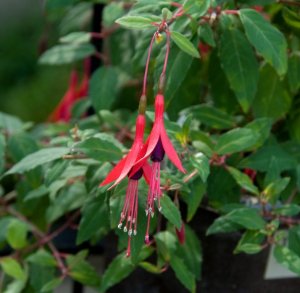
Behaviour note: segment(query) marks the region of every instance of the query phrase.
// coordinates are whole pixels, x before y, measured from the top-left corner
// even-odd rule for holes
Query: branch
[[[300,7],[300,2],[291,1],[287,0],[279,0],[276,2],[283,4],[285,4],[291,6],[295,6]]]

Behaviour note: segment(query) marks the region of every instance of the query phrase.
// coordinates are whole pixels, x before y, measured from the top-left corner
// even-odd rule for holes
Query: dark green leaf
[[[204,183],[207,181],[207,177],[209,176],[210,170],[209,160],[204,154],[199,152],[199,153],[194,154],[190,159],[192,164],[197,170],[201,178]]]
[[[258,88],[256,96],[253,105],[253,110],[256,117],[268,117],[276,119],[282,118],[286,114],[289,109],[291,105],[291,98],[288,92],[283,83],[279,78],[275,71],[269,66],[264,66],[260,73]],[[269,106],[272,105],[272,107]]]
[[[232,89],[235,93],[236,97],[244,112],[248,112],[256,93],[258,78],[258,63],[250,45],[242,33],[236,29],[227,29],[222,34],[220,45],[220,57],[222,66]]]
[[[60,286],[63,280],[62,278],[56,278],[51,281],[47,283],[42,287],[41,291],[42,293],[51,291],[55,289],[59,286]]]
[[[110,109],[110,108],[116,99],[119,87],[118,74],[117,70],[113,67],[100,67],[93,75],[90,81],[89,96],[91,98],[92,104],[96,111],[97,112],[104,109]]]
[[[158,248],[158,252],[161,257],[167,262],[169,262],[172,258],[174,254],[176,248],[176,244],[177,242],[176,238],[171,232],[167,231],[162,231],[164,232],[159,232],[159,233],[155,235],[155,240]]]
[[[284,75],[287,70],[287,44],[284,36],[277,28],[272,25],[259,13],[254,10],[250,9],[240,9],[240,17],[245,29],[247,37],[251,43],[262,56],[275,68],[279,75]]]
[[[261,245],[265,237],[264,235],[256,231],[253,231],[249,230],[245,232],[239,242],[235,250],[235,253],[243,252],[249,254],[255,254],[261,251],[262,249],[262,245]]]
[[[178,209],[169,196],[165,195],[163,195],[160,200],[161,206],[162,208],[161,213],[174,225],[179,229],[180,229],[182,224],[180,211]]]
[[[121,253],[111,262],[109,266],[104,273],[102,279],[100,288],[101,292],[105,292],[105,291],[125,278],[134,270],[134,266],[131,261],[131,259],[126,257],[124,253]]]
[[[176,276],[181,283],[191,292],[195,292],[196,286],[195,278],[194,276],[188,269],[184,263],[178,256],[174,255],[173,256],[171,259],[170,264],[175,273]]]

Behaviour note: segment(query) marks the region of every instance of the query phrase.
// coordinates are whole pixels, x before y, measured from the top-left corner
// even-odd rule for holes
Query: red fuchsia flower
[[[78,82],[78,75],[76,71],[72,71],[70,76],[69,87],[67,91],[58,105],[50,115],[48,119],[49,122],[63,121],[67,122],[70,120],[71,116],[70,108],[77,97],[77,92],[76,90]]]
[[[84,75],[81,83],[78,87],[78,73],[74,70],[72,71],[70,76],[69,87],[67,91],[63,97],[58,105],[50,115],[47,121],[53,122],[62,121],[69,122],[71,118],[71,109],[75,102],[82,98],[86,97],[88,94],[89,85],[90,69],[90,60],[86,58],[84,65]]]
[[[128,233],[128,244],[126,256],[130,256],[131,248],[131,236],[137,234],[138,201],[138,184],[139,180],[143,175],[147,182],[149,182],[151,170],[150,166],[146,163],[142,164],[139,169],[132,173],[131,172],[132,168],[137,161],[141,157],[140,152],[143,146],[143,141],[145,125],[145,115],[139,114],[136,120],[136,132],[134,140],[132,147],[129,152],[111,171],[100,185],[103,186],[114,182],[110,189],[121,182],[124,178],[128,176],[129,180],[127,189],[123,208],[120,217],[120,221],[118,227],[121,230],[124,223],[123,231]]]
[[[146,214],[148,217],[148,221],[146,233],[145,238],[145,242],[149,244],[149,234],[150,220],[154,215],[154,202],[157,202],[158,210],[161,211],[160,199],[162,195],[160,187],[160,175],[161,163],[164,158],[165,153],[173,164],[182,172],[185,173],[185,169],[184,169],[180,160],[167,134],[164,124],[164,96],[161,94],[157,94],[155,101],[155,118],[152,130],[141,152],[142,156],[135,165],[131,172],[133,174],[138,170],[144,165],[146,160],[150,157],[152,164],[152,168],[151,177],[149,185],[149,190],[147,200]]]

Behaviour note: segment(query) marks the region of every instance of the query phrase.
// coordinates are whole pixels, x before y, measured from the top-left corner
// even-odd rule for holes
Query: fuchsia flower
[[[149,156],[152,162],[152,169],[149,190],[147,200],[146,215],[148,216],[148,220],[147,229],[145,237],[145,242],[149,244],[149,234],[150,220],[154,215],[154,202],[157,201],[158,210],[161,211],[160,199],[162,195],[160,188],[160,173],[161,163],[164,158],[165,153],[173,164],[182,172],[185,173],[186,172],[169,138],[165,129],[164,122],[164,96],[161,94],[157,94],[155,101],[155,118],[152,130],[145,144],[142,149],[142,156],[137,162],[131,172],[131,174],[135,174],[145,163]]]
[[[78,73],[74,69],[71,73],[70,78],[69,85],[68,89],[63,97],[60,102],[54,110],[48,117],[48,121],[53,122],[62,121],[69,122],[71,118],[71,110],[75,102],[82,98],[87,97],[88,93],[89,84],[90,70],[90,60],[86,58],[84,65],[84,75],[82,81],[78,87]]]
[[[132,147],[129,152],[111,171],[100,185],[103,186],[113,182],[115,183],[110,187],[110,189],[121,182],[125,177],[129,176],[129,181],[128,186],[126,191],[126,195],[124,205],[120,217],[120,221],[118,227],[120,230],[125,222],[124,229],[123,227],[124,232],[128,233],[128,239],[127,256],[130,256],[131,248],[131,236],[137,234],[138,201],[138,183],[140,178],[144,175],[147,182],[149,182],[151,169],[147,163],[141,164],[139,169],[138,169],[133,173],[131,173],[132,168],[140,157],[140,152],[143,146],[143,141],[145,125],[145,115],[139,114],[136,120],[136,132],[134,140]]]

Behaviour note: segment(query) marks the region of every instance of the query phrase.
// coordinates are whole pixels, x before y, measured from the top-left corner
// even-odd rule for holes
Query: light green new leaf
[[[256,93],[258,80],[258,64],[252,48],[247,40],[241,32],[237,29],[227,29],[222,34],[220,41],[220,55],[221,63],[231,88],[234,92],[238,101],[244,112],[248,112]]]
[[[11,220],[7,228],[7,235],[6,233],[7,240],[11,247],[15,249],[20,249],[27,245],[27,239],[28,225],[23,222],[17,219],[12,219],[14,220]]]
[[[259,13],[254,10],[250,9],[241,9],[239,15],[245,29],[247,37],[251,43],[256,49],[266,60],[269,63],[275,68],[279,75],[284,75],[287,70],[287,44],[286,40],[284,36],[276,27],[272,25]]]
[[[74,44],[87,43],[90,41],[91,35],[90,33],[86,32],[73,32],[69,34],[60,38],[59,41],[62,43],[72,43]]]
[[[298,275],[300,275],[300,257],[288,248],[283,246],[278,245],[275,247],[274,254],[275,258],[278,262],[279,263]]]
[[[199,52],[190,40],[179,32],[174,31],[172,32],[171,33],[171,38],[180,49],[193,57],[200,58],[200,56]]]
[[[29,155],[25,157],[15,165],[9,170],[4,174],[6,175],[18,173],[23,173],[27,171],[31,170],[38,166],[40,166],[60,158],[64,155],[69,153],[69,148],[59,147],[56,147],[52,148],[48,148],[42,149]]]
[[[127,15],[125,16],[120,18],[115,21],[117,23],[126,28],[133,29],[144,29],[154,27],[152,23],[153,21],[153,19],[141,16]]]
[[[14,259],[10,257],[5,257],[0,260],[0,264],[4,272],[8,275],[16,279],[24,281],[26,280],[27,276],[26,274],[19,263]]]
[[[202,153],[201,152],[194,154],[190,159],[192,164],[197,170],[203,182],[205,183],[210,172],[210,170],[209,159]]]
[[[81,43],[77,44],[75,43],[72,43],[68,44],[63,44],[55,46],[48,50],[40,56],[39,63],[43,64],[52,65],[58,65],[70,63],[80,60],[81,60],[94,54],[96,50],[94,46],[88,43]]]
[[[250,178],[245,174],[241,172],[237,169],[232,167],[227,167],[227,169],[239,185],[246,190],[258,196],[259,192],[257,188],[252,182]]]
[[[47,251],[43,249],[39,249],[39,250],[30,255],[26,260],[31,263],[37,264],[41,266],[54,267],[58,264],[57,263],[54,257]]]

